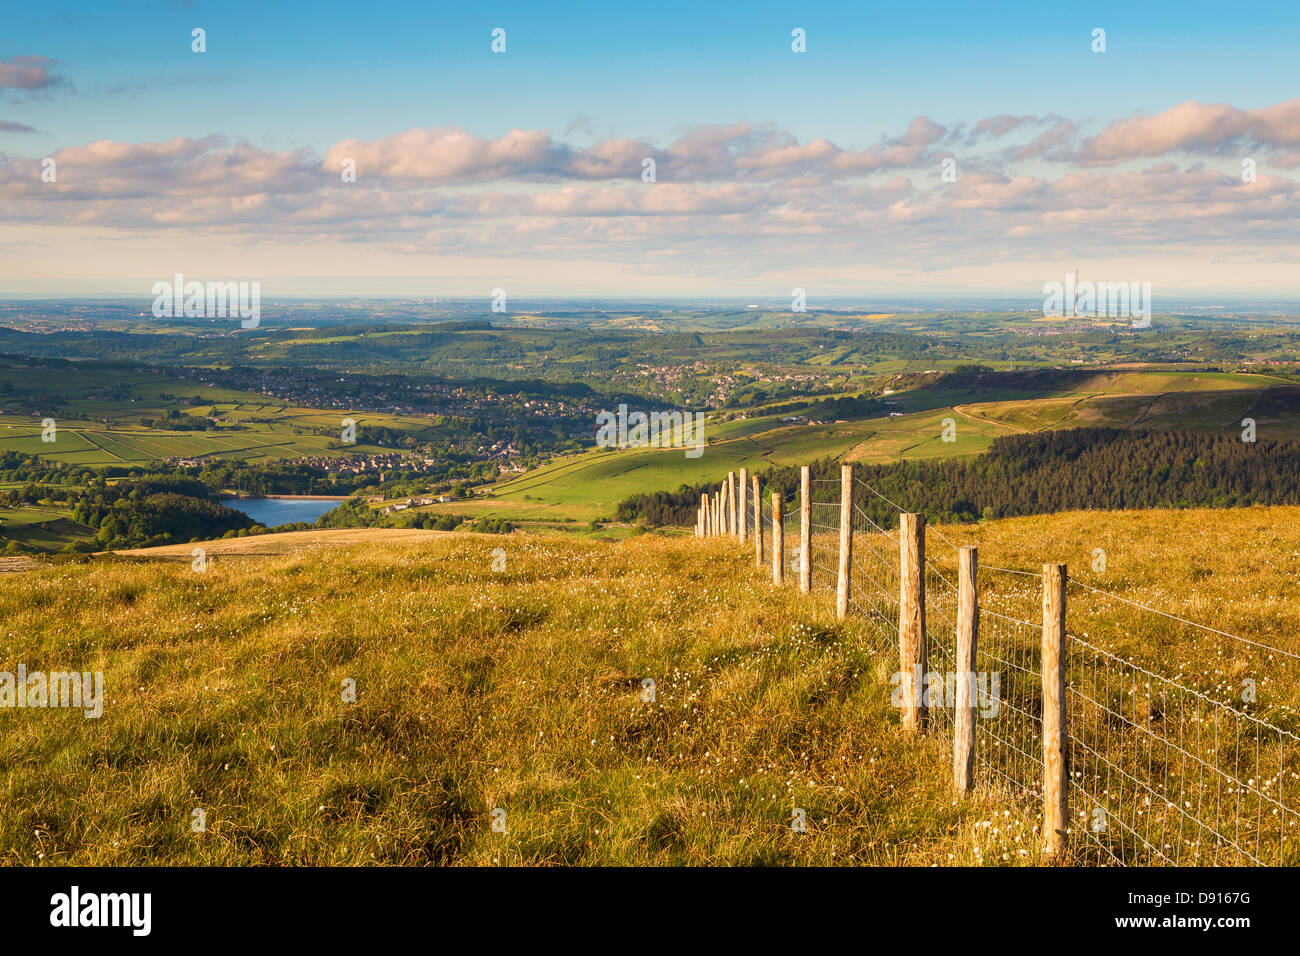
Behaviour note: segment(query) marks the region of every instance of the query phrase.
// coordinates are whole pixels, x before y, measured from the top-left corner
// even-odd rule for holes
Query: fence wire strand
[[[1097,865],[1296,865],[1300,858],[1300,717],[1280,693],[1271,707],[1256,702],[1256,692],[1295,686],[1300,654],[1199,623],[1072,579],[1067,582],[1067,618],[1061,658],[1065,673],[1066,783],[1070,808],[1070,841],[1075,861]],[[1043,799],[1041,623],[1025,620],[1040,592],[1023,579],[1041,580],[1040,572],[981,564],[974,682],[976,783],[1036,815]],[[900,603],[901,556],[899,526],[883,527],[856,501],[850,504],[849,612],[873,623],[867,634],[874,652],[896,662]],[[810,480],[810,547],[801,554],[802,519],[798,490],[784,502],[783,514],[771,515],[769,486],[760,486],[761,520],[756,520],[751,498],[745,511],[747,536],[765,537],[764,563],[770,574],[774,525],[783,527],[787,584],[798,587],[800,561],[808,561],[813,593],[835,593],[838,581],[841,509],[839,480]],[[928,687],[937,706],[930,706],[926,731],[951,743],[953,724],[949,688],[956,671],[958,594],[952,571],[959,546],[934,527],[926,534],[947,547],[923,561]],[[1175,676],[1163,673],[1157,650],[1170,646],[1201,648],[1228,674],[1180,668]],[[900,515],[904,509],[855,476],[853,487],[881,499]],[[1237,682],[1251,691],[1233,698]],[[1151,653],[1135,656],[1134,645]]]

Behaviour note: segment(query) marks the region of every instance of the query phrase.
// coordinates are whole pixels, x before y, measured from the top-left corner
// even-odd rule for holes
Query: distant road
[[[972,415],[965,410],[970,405],[953,405],[950,409],[966,418],[976,422],[1003,427],[1023,433],[1027,433],[1031,430],[1019,426],[988,417]]]

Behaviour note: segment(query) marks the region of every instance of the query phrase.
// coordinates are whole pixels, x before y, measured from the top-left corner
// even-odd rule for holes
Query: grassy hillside
[[[342,417],[352,417],[361,436],[368,426],[406,431],[426,439],[437,431],[416,417],[357,412],[328,413],[318,410],[242,402],[221,402],[195,407],[190,414],[221,416],[242,421],[205,432],[179,431],[134,426],[124,421],[114,424],[91,424],[91,420],[62,420],[51,442],[43,441],[41,416],[4,415],[0,420],[0,451],[13,451],[77,465],[139,465],[170,458],[215,458],[259,463],[313,456],[329,457],[350,454],[372,454],[392,450],[362,441],[340,448],[336,436],[309,433],[310,429],[339,429]],[[161,406],[147,411],[164,412]]]
[[[71,542],[88,539],[93,534],[93,530],[72,520],[71,509],[54,506],[31,506],[27,507],[0,507],[0,542],[15,541],[34,549],[50,551],[56,551]]]
[[[426,509],[498,517],[531,527],[571,519],[582,522],[611,516],[616,503],[629,495],[724,478],[729,471],[804,464],[825,456],[872,465],[979,454],[987,450],[995,438],[1020,432],[1090,426],[1172,428],[1240,435],[1242,417],[1256,417],[1260,436],[1278,439],[1300,438],[1296,423],[1300,391],[1266,375],[1194,372],[1119,371],[1094,373],[1056,391],[1019,391],[1003,387],[913,388],[886,396],[896,407],[896,415],[830,422],[789,421],[790,415],[752,408],[744,419],[711,417],[704,430],[708,444],[701,456],[687,459],[681,449],[627,448],[565,456],[492,487],[489,497]],[[951,421],[954,441],[943,441],[946,422]]]
[[[1275,375],[1144,369],[1091,371],[1068,369],[940,377],[938,372],[880,378],[898,388],[865,405],[870,414],[829,411],[818,399],[855,399],[859,386],[812,398],[786,397],[713,411],[704,430],[709,445],[701,457],[688,459],[680,449],[624,449],[566,455],[496,485],[487,497],[429,507],[429,511],[507,520],[528,528],[584,528],[591,520],[611,517],[618,502],[632,494],[716,479],[735,469],[800,464],[827,456],[871,465],[983,453],[998,436],[1032,430],[1095,426],[1174,428],[1238,433],[1243,416],[1256,418],[1262,436],[1296,438],[1300,390]],[[15,366],[0,369],[0,451],[13,451],[77,465],[141,465],[164,458],[203,457],[261,464],[303,457],[382,452],[375,435],[399,433],[444,449],[464,431],[424,416],[308,408],[251,393],[94,363],[70,370]],[[214,421],[207,431],[168,430],[158,424],[168,412]],[[78,539],[76,527],[42,530],[19,540],[39,546]],[[339,446],[337,432],[345,415],[357,421],[360,445]],[[56,441],[42,441],[42,420],[57,408]],[[792,344],[781,333],[762,354],[770,359]],[[370,341],[432,334],[358,333]],[[314,334],[301,340],[314,348],[328,346],[332,340]],[[754,357],[753,343],[730,358]],[[843,348],[811,352],[830,358]],[[278,346],[293,349],[296,339],[284,338]],[[941,438],[950,422],[952,442]],[[467,332],[456,340],[489,333]]]
[[[862,619],[837,624],[827,596],[774,591],[747,551],[729,543],[643,536],[620,544],[557,536],[389,535],[370,544],[325,549],[326,537],[260,538],[268,557],[230,554],[198,574],[174,554],[155,562],[128,557],[0,575],[0,668],[103,670],[107,700],[100,720],[57,710],[0,709],[0,861],[69,864],[657,863],[988,864],[1036,862],[1033,821],[994,785],[959,803],[950,792],[947,748],[941,739],[906,740],[899,734],[888,679],[898,665],[891,641]],[[980,538],[984,563],[1034,567],[1044,559],[1086,563],[1092,546],[1110,549],[1108,589],[1296,648],[1300,507],[1179,513],[1073,514],[938,530]],[[1028,588],[990,581],[991,599],[1033,601]],[[790,829],[793,808],[806,810],[807,833]],[[206,810],[206,833],[190,829],[195,808]],[[505,810],[506,833],[492,830],[494,808]],[[344,680],[356,681],[356,702],[341,699]],[[492,571],[495,548],[504,548],[505,570]],[[655,680],[655,700],[644,700],[644,679]]]

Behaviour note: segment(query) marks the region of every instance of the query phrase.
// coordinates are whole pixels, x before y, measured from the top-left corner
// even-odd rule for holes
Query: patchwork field
[[[84,426],[73,420],[58,421],[52,441],[44,441],[42,420],[0,414],[0,450],[41,455],[55,461],[91,466],[104,465],[143,464],[161,459],[204,458],[261,462],[310,456],[338,456],[344,453],[336,436],[312,434],[306,428],[339,428],[343,416],[356,420],[358,441],[345,447],[348,454],[380,453],[389,449],[363,441],[367,425],[427,434],[432,431],[427,420],[349,411],[330,415],[315,410],[286,408],[258,409],[232,403],[220,403],[195,410],[234,418],[244,413],[274,415],[276,421],[233,424],[208,431],[171,431],[155,428],[99,426]]]
[[[0,542],[15,541],[33,548],[56,551],[72,542],[85,540],[95,532],[91,529],[72,520],[70,510],[52,506],[30,505],[22,507],[0,507]]]
[[[568,455],[489,487],[472,499],[426,507],[426,511],[509,520],[524,527],[574,529],[611,516],[618,501],[631,494],[714,480],[735,469],[800,464],[825,456],[869,464],[979,454],[998,436],[1021,431],[1099,425],[1239,431],[1242,418],[1253,417],[1262,437],[1300,438],[1300,388],[1272,376],[1235,373],[1112,370],[1087,375],[1056,391],[1028,391],[997,384],[962,389],[930,386],[906,388],[881,396],[889,412],[869,418],[821,421],[760,407],[714,412],[704,427],[708,445],[701,457],[688,457],[679,449],[619,449]],[[364,442],[367,424],[405,432],[424,440],[436,440],[441,432],[428,418],[302,408],[267,400],[264,396],[202,386],[137,371],[96,368],[56,374],[19,367],[3,372],[15,394],[0,398],[0,449],[47,456],[58,461],[87,465],[139,465],[163,458],[218,458],[260,462],[337,454],[336,430],[345,416],[358,421],[360,442],[347,451],[367,454],[385,449]],[[216,418],[219,427],[203,432],[144,427],[176,407],[178,393],[186,396],[182,414]],[[23,403],[37,394],[78,417],[58,418],[54,442],[42,441],[42,418]]]
[[[1229,373],[1129,372],[1097,373],[1062,393],[917,389],[888,396],[898,405],[896,416],[815,424],[785,421],[782,415],[751,413],[747,418],[708,422],[704,431],[708,444],[700,458],[686,458],[681,449],[626,448],[567,456],[489,488],[487,497],[425,509],[499,517],[527,525],[553,525],[566,519],[582,522],[609,516],[618,501],[631,494],[720,479],[735,469],[801,464],[826,456],[869,464],[976,454],[985,451],[996,436],[1024,431],[1091,426],[1170,428],[1240,433],[1242,417],[1256,417],[1260,435],[1277,438],[1300,438],[1300,389],[1268,376]],[[953,441],[943,438],[949,419]]]
[[[263,462],[312,456],[337,455],[343,417],[357,422],[357,443],[347,446],[348,453],[377,453],[386,449],[366,441],[367,426],[380,427],[431,439],[441,431],[426,417],[297,407],[253,393],[208,386],[126,368],[86,365],[73,369],[1,368],[0,379],[11,391],[0,394],[0,450],[41,455],[56,461],[90,466],[136,464],[171,458],[206,458]],[[215,418],[218,426],[205,431],[169,429],[143,423],[161,420],[173,410],[188,418]],[[53,416],[56,426],[52,442],[43,440],[44,420]]]

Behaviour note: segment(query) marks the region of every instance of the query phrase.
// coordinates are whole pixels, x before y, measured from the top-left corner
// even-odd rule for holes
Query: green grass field
[[[1244,417],[1256,417],[1261,436],[1300,438],[1300,422],[1291,399],[1279,402],[1281,380],[1269,376],[1229,373],[1116,370],[1092,374],[1071,387],[1053,392],[1025,392],[1008,389],[911,388],[885,397],[898,415],[813,424],[759,408],[714,414],[704,429],[708,444],[701,458],[687,458],[680,449],[625,449],[568,455],[491,487],[485,497],[428,507],[429,511],[501,518],[533,528],[580,527],[611,516],[618,501],[632,494],[718,479],[733,469],[802,464],[826,456],[870,464],[976,454],[986,450],[995,437],[1019,431],[1101,425],[1238,430]],[[288,406],[254,394],[215,389],[139,372],[95,370],[51,378],[38,369],[5,369],[18,395],[66,392],[57,398],[83,418],[60,420],[55,443],[41,441],[41,418],[23,412],[19,399],[0,400],[0,449],[48,456],[58,461],[88,465],[139,465],[164,458],[201,457],[261,462],[334,454],[332,437],[304,433],[310,429],[336,429],[345,415],[358,421],[361,443],[347,448],[352,454],[384,451],[364,442],[367,423],[428,438],[438,432],[426,418],[334,412]],[[140,427],[142,419],[157,419],[176,404],[162,395],[184,395],[192,404],[181,406],[185,414],[217,417],[223,425],[208,432],[169,431]]]
[[[27,505],[19,507],[0,507],[0,545],[12,541],[36,550],[56,551],[73,542],[91,540],[95,530],[72,520],[70,510],[55,506]]]
[[[268,557],[231,555],[196,574],[185,560],[105,559],[0,575],[4,659],[36,669],[100,669],[106,683],[103,717],[29,708],[0,710],[0,860],[10,864],[622,864],[1018,865],[1039,863],[1036,814],[988,773],[969,799],[955,798],[944,736],[904,737],[890,701],[894,635],[855,615],[838,623],[829,594],[774,588],[747,550],[732,543],[645,535],[620,544],[557,536],[393,535],[379,531],[374,542],[331,549],[267,546]],[[1111,573],[1085,577],[1117,593],[1297,650],[1297,582],[1288,570],[1300,548],[1300,508],[1068,514],[935,530],[981,543],[983,562],[1032,567],[1054,558],[1084,565],[1094,543],[1113,554]],[[1193,675],[1232,666],[1221,650],[1202,658],[1189,646],[1142,646],[1143,629],[1132,627],[1132,650],[1153,666]],[[1008,612],[1033,589],[988,577],[986,599]],[[1296,688],[1262,684],[1264,693],[1294,707]],[[806,833],[790,827],[796,809],[805,811]],[[505,570],[492,571],[496,548],[504,548]],[[204,832],[191,828],[196,808],[205,812]],[[344,700],[345,681],[355,681],[356,701]]]
[[[366,441],[367,425],[405,432],[427,440],[440,432],[427,418],[354,411],[329,411],[291,406],[253,393],[213,387],[128,369],[108,368],[91,364],[73,369],[32,369],[19,366],[0,369],[0,380],[12,387],[12,393],[0,396],[0,450],[41,455],[56,461],[89,466],[139,464],[170,458],[204,458],[266,462],[312,456],[338,456],[337,439],[343,417],[357,422],[357,443],[347,447],[347,454],[379,453],[390,450]],[[141,424],[146,420],[159,420],[175,409],[184,415],[218,418],[218,428],[209,431],[171,430]],[[42,440],[43,419],[54,416],[56,424],[53,443]],[[322,428],[329,434],[311,434]]]

